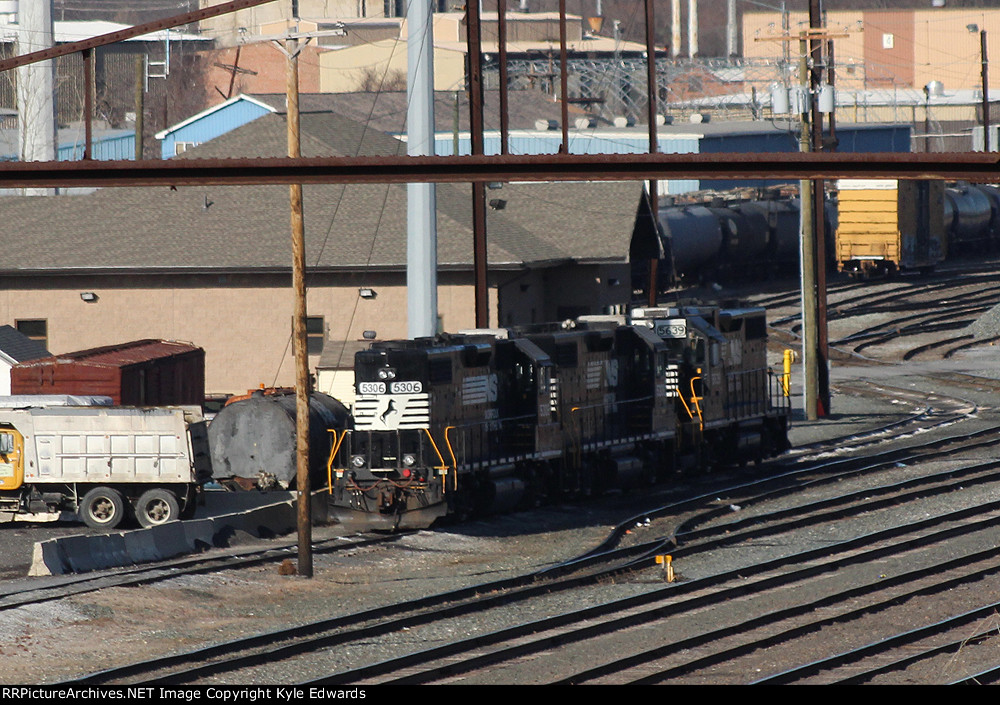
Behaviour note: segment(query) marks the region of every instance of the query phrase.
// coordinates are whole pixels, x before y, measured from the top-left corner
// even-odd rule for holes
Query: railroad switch
[[[663,565],[663,578],[665,582],[674,582],[675,578],[672,563],[672,556],[668,555],[655,555],[655,561],[657,565]]]

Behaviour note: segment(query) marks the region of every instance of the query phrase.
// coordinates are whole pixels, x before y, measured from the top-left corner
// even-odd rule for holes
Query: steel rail
[[[107,683],[140,676],[147,680],[167,682],[189,682],[206,676],[287,658],[323,647],[346,643],[353,639],[367,639],[406,627],[411,627],[493,606],[508,604],[538,596],[593,583],[608,574],[623,570],[619,563],[596,572],[547,582],[544,578],[599,563],[626,558],[628,565],[635,565],[637,561],[651,562],[649,555],[663,548],[661,539],[636,546],[604,551],[601,555],[584,554],[583,558],[564,562],[565,571],[546,569],[523,575],[459,589],[427,598],[374,608],[354,615],[346,615],[212,645],[192,651],[109,669],[73,679],[77,683]],[[700,549],[712,548],[712,534],[722,534],[714,539],[717,544],[729,543],[733,538],[730,526],[700,531],[699,540],[709,539]],[[681,508],[694,501],[705,501],[702,497],[670,504],[664,510]],[[996,438],[996,428],[974,434],[970,438],[986,435]],[[673,594],[684,593],[688,588],[675,584]],[[437,607],[429,613],[423,609],[429,601]],[[370,619],[379,621],[364,626]],[[940,475],[955,475],[954,471]]]
[[[798,626],[752,641],[734,646],[640,678],[628,684],[651,684],[660,683],[720,664],[818,631],[824,627],[839,624],[862,617],[876,610],[895,606],[909,599],[938,594],[957,587],[979,581],[1000,571],[1000,567],[994,564],[982,569],[900,594],[894,594],[884,600]],[[657,659],[661,659],[686,649],[700,647],[780,621],[818,612],[854,600],[909,583],[928,579],[928,570],[920,569],[889,577],[881,576],[867,583],[806,603],[776,611],[742,623],[699,635],[663,648],[648,651],[592,670],[573,682],[577,683],[618,672]],[[935,567],[938,574],[987,561],[995,561],[998,556],[996,547],[953,559]],[[838,682],[857,683],[868,679],[853,677]],[[922,653],[912,658],[916,660],[928,654]],[[884,670],[892,670],[893,664]]]
[[[804,566],[787,573],[780,573],[747,582],[745,566],[684,583],[675,583],[637,595],[541,619],[393,658],[378,663],[309,680],[301,685],[342,684],[387,677],[375,682],[382,685],[429,683],[445,675],[451,676],[620,630],[649,623],[652,618],[660,619],[693,611],[745,596],[749,592],[782,587],[847,567],[884,558],[900,548],[897,544],[872,548],[865,547],[955,520],[973,517],[984,510],[995,511],[1000,503],[992,502],[948,514],[878,531],[831,545],[765,561],[753,567],[759,574],[789,566]],[[946,528],[918,538],[903,539],[902,543],[912,548],[933,543],[995,525],[996,519],[985,522]],[[498,645],[499,650],[488,652],[479,650]],[[675,652],[675,643],[665,647],[668,653]],[[572,678],[557,684],[575,683]],[[513,640],[513,646],[500,646]],[[737,584],[723,587],[735,580]]]
[[[751,685],[766,684],[770,685],[791,683],[816,676],[823,672],[839,668],[865,658],[881,654],[893,649],[904,649],[909,645],[921,639],[935,636],[943,630],[973,624],[985,618],[995,615],[1000,606],[1000,602],[994,602],[984,606],[940,621],[935,623],[914,629],[868,644],[864,646],[811,662],[752,682]]]
[[[1000,181],[1000,153],[941,153],[919,154],[877,153],[729,153],[725,154],[486,155],[427,157],[389,156],[275,158],[192,159],[83,162],[7,162],[0,169],[0,187],[139,186],[237,185],[351,183],[460,183],[476,181],[613,181],[690,178],[801,180],[813,178],[836,179],[842,178],[961,179],[983,182]]]

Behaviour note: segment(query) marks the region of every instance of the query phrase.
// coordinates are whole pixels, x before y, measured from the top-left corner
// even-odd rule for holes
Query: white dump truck
[[[206,434],[200,407],[179,407],[41,406],[29,408],[0,408],[0,521],[52,521],[60,518],[62,512],[75,511],[82,521],[93,528],[112,529],[133,516],[142,527],[157,525],[193,514],[198,487],[212,476]]]

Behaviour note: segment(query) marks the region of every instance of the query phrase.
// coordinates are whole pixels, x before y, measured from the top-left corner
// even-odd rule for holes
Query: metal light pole
[[[437,297],[437,246],[436,185],[431,183],[409,183],[407,187],[407,299],[408,333],[410,338],[433,336],[437,331],[438,302]],[[407,44],[407,155],[412,156],[433,156],[435,152],[434,135],[433,26],[431,0],[417,0],[409,5]]]
[[[987,152],[991,151],[989,130],[990,130],[989,100],[988,95],[989,88],[988,77],[987,40],[987,33],[985,29],[980,32],[981,56],[982,105],[983,115],[984,143],[984,151]]]

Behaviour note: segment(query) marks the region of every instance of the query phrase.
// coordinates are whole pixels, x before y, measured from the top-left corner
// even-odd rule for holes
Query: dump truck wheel
[[[126,507],[124,499],[118,491],[107,487],[98,487],[91,490],[83,497],[78,510],[78,515],[81,521],[91,528],[104,529],[114,529],[125,519]]]
[[[179,503],[174,494],[164,489],[154,488],[143,493],[135,504],[135,513],[140,525],[145,528],[162,524],[179,519],[180,515]]]

